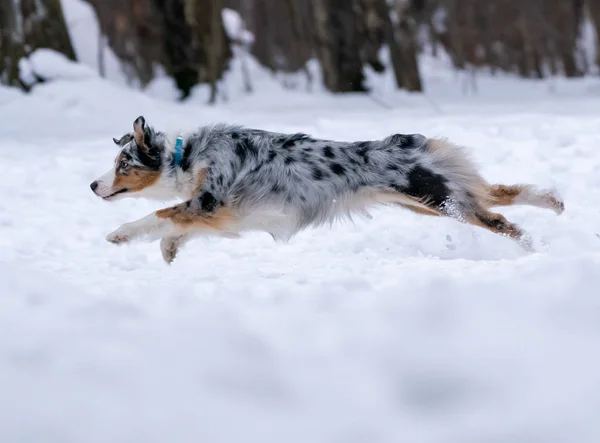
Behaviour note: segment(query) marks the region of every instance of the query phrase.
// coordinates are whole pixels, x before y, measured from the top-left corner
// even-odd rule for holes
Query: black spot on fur
[[[191,167],[191,163],[190,159],[192,150],[192,145],[189,141],[185,146],[183,150],[181,163],[181,167],[184,172],[186,171]]]
[[[201,211],[209,212],[213,212],[219,205],[219,203],[212,193],[208,192],[204,192],[199,198],[199,203]]]
[[[360,142],[358,143],[357,144],[357,151],[356,151],[358,155],[366,165],[369,161],[368,154],[369,146],[369,142]]]
[[[252,141],[246,137],[245,137],[238,140],[235,147],[235,152],[239,159],[241,163],[245,162],[248,156],[256,155],[257,151]]]
[[[289,136],[285,138],[285,140],[282,145],[282,147],[287,149],[295,146],[297,142],[309,141],[313,140],[306,134],[301,133],[297,133]]]
[[[270,152],[269,150],[268,160],[267,158],[267,163],[269,163],[273,161],[277,155],[276,151],[275,150],[271,150]]]
[[[287,156],[284,161],[284,164],[287,165],[294,163],[296,160],[293,156],[289,155],[291,156]]]
[[[219,186],[223,186],[224,180],[224,179],[223,175],[219,175],[217,178],[217,185]]]
[[[162,158],[159,150],[155,147],[150,145],[147,149],[138,147],[137,151],[137,155],[141,163],[146,167],[151,170],[159,170],[162,165]]]
[[[397,189],[399,191],[411,196],[419,198],[430,198],[433,204],[438,207],[442,205],[449,196],[449,191],[446,185],[447,181],[442,175],[434,173],[429,170],[417,165],[410,172],[407,177],[408,181],[408,186]]]
[[[359,165],[359,163],[356,159],[352,157],[348,157],[348,159],[347,160],[351,163],[349,164],[355,165]]]
[[[294,146],[295,146],[296,141],[291,139],[289,139],[283,143],[282,147],[288,149]]]
[[[398,165],[391,163],[387,165],[386,169],[396,171],[400,170],[399,169]]]
[[[337,163],[332,163],[330,166],[331,171],[335,174],[339,176],[344,175],[346,171],[346,169],[341,165]]]
[[[239,139],[240,135],[238,134],[240,133],[234,132],[231,133],[231,138],[235,140]]]
[[[273,193],[278,194],[282,192],[283,191],[283,187],[278,183],[275,183],[272,187],[272,189],[271,189]]]
[[[335,154],[331,146],[327,146],[323,148],[323,155],[328,158],[331,159],[335,158]]]
[[[305,196],[304,195],[300,195],[299,197],[302,202],[306,202],[307,200]]]
[[[313,167],[312,172],[312,177],[316,180],[322,180],[326,177],[325,176],[322,170],[317,167]]]

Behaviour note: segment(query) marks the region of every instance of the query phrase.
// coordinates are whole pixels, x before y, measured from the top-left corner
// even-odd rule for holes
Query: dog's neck
[[[184,149],[189,136],[184,132],[179,132],[169,133],[166,137],[165,147],[163,157],[163,163],[165,166],[161,179],[163,186],[170,188],[174,194],[173,197],[184,197],[188,191],[189,174],[183,170],[182,165],[184,153]]]

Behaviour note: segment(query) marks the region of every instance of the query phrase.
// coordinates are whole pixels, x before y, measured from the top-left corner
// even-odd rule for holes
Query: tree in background
[[[184,0],[184,8],[186,21],[191,30],[192,59],[198,72],[198,83],[209,83],[211,91],[209,103],[215,103],[217,96],[217,83],[226,70],[232,54],[230,43],[225,31],[222,18],[222,0]]]
[[[28,79],[24,79],[19,70],[19,62],[39,48],[48,48],[56,50],[72,60],[76,59],[75,54],[65,22],[60,0],[0,0],[0,83],[12,86],[17,86],[27,91],[33,86]],[[37,81],[45,80],[38,76]]]
[[[592,67],[600,65],[600,50],[596,50],[597,60],[587,60],[581,44],[582,27],[588,17],[600,36],[600,0],[161,0],[85,0],[94,7],[102,33],[101,42],[105,41],[122,63],[123,69],[132,86],[143,87],[155,78],[159,66],[174,79],[184,100],[197,84],[210,85],[210,104],[219,98],[219,85],[232,57],[232,45],[241,43],[230,40],[223,23],[223,7],[237,11],[254,37],[252,44],[243,43],[243,54],[251,53],[260,64],[275,74],[304,72],[311,84],[308,60],[319,61],[324,86],[333,93],[366,92],[365,69],[370,68],[376,72],[393,71],[397,88],[409,91],[423,91],[418,59],[425,49],[430,49],[435,57],[443,48],[457,70],[467,70],[474,73],[481,69],[514,73],[525,78],[543,78],[553,74],[575,77],[591,72]],[[0,82],[25,88],[31,87],[19,74],[19,61],[39,47],[51,48],[75,59],[59,0],[0,0]],[[379,58],[383,47],[389,49],[390,61],[389,66]],[[294,87],[294,83],[286,79],[297,77],[284,75],[285,87]],[[250,83],[246,74],[244,90],[251,91]]]
[[[109,46],[123,64],[123,70],[132,81],[137,80],[141,86],[147,85],[155,76],[155,66],[163,66],[168,74],[172,76],[181,93],[181,98],[187,98],[194,86],[200,83],[207,83],[211,85],[211,102],[216,101],[216,83],[223,73],[232,54],[225,33],[221,17],[222,4],[220,0],[86,0],[94,7],[103,34],[107,36]]]
[[[163,43],[165,37],[164,30],[161,24],[160,12],[155,6],[152,0],[85,0],[94,7],[101,31],[106,38],[108,45],[120,60],[125,74],[131,84],[137,83],[142,87],[147,85],[155,76],[154,68],[158,64],[165,64],[166,58]]]
[[[332,92],[362,92],[366,91],[364,84],[363,62],[360,57],[361,37],[357,24],[359,20],[352,0],[314,0],[314,22],[316,37],[316,50],[323,74],[323,84]]]

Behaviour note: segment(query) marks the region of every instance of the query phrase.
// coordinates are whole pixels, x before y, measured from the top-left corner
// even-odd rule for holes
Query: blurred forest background
[[[127,76],[143,86],[153,79],[158,65],[173,79],[184,99],[196,84],[211,85],[211,102],[216,98],[218,81],[227,70],[234,54],[250,54],[263,66],[273,72],[298,73],[307,76],[309,82],[319,81],[331,92],[337,93],[366,91],[364,67],[369,66],[377,72],[392,69],[398,88],[420,92],[423,87],[418,61],[419,54],[426,48],[434,54],[444,51],[450,57],[455,68],[461,70],[487,69],[493,73],[510,72],[525,78],[542,78],[554,75],[576,77],[597,72],[600,56],[587,57],[581,36],[586,23],[600,35],[600,0],[84,0],[94,8],[102,33],[97,37],[118,57]],[[28,90],[32,85],[19,76],[19,61],[38,48],[55,49],[74,61],[76,57],[70,38],[60,0],[0,0],[0,82]],[[244,21],[245,31],[237,36],[227,35],[222,15],[224,8],[237,11]],[[311,79],[307,61],[318,60],[322,74],[322,79]],[[390,63],[387,67],[380,58],[381,47],[389,49]],[[252,80],[248,77],[244,81],[246,91],[252,92]],[[98,51],[99,69],[102,76],[102,51]]]

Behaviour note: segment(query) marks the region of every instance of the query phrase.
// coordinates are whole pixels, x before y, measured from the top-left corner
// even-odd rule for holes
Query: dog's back
[[[208,180],[225,203],[242,216],[279,226],[282,235],[289,235],[309,225],[318,225],[365,210],[370,206],[383,203],[396,203],[411,207],[439,211],[451,200],[461,212],[474,207],[485,192],[485,183],[461,149],[440,140],[430,140],[419,134],[396,134],[382,140],[353,142],[344,142],[314,139],[304,134],[288,135],[223,125],[206,128],[190,141],[190,147],[203,165],[210,165]]]

